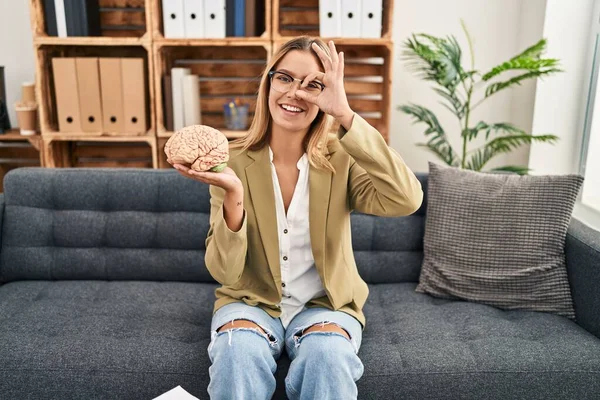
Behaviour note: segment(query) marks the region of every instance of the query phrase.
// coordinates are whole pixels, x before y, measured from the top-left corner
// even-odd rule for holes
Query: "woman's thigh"
[[[312,307],[304,310],[294,317],[287,328],[285,335],[286,350],[291,360],[294,360],[296,356],[296,350],[301,342],[303,331],[316,324],[334,324],[340,327],[346,331],[350,337],[350,341],[356,354],[358,354],[362,339],[362,326],[355,318],[348,314],[340,311],[335,311],[322,307]],[[342,334],[337,332],[333,334],[339,335],[345,338]]]
[[[234,327],[236,320],[245,320],[253,322],[262,328],[266,332],[266,336],[261,332],[256,332],[263,337],[269,346],[273,357],[277,360],[280,356],[283,349],[284,339],[284,329],[279,319],[273,318],[258,306],[250,306],[242,302],[234,302],[226,305],[217,310],[212,317],[211,328],[211,342],[208,347],[209,353],[212,346],[217,338],[226,335],[230,338],[234,335],[237,330],[250,330],[254,329],[244,327],[227,329],[217,332],[219,328],[228,323],[234,320]]]

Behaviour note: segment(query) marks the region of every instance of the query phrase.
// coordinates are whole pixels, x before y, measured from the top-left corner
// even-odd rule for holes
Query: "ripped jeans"
[[[348,314],[319,307],[305,309],[293,318],[288,327],[284,328],[279,318],[273,318],[260,308],[236,302],[221,307],[213,316],[211,326],[211,341],[208,347],[208,353],[212,364],[209,369],[210,383],[207,389],[211,399],[272,399],[276,386],[275,374],[278,360],[282,353],[284,345],[291,362],[285,382],[286,393],[289,399],[338,399],[342,400],[357,399],[356,381],[363,375],[364,367],[358,355],[362,337],[362,327],[356,319]],[[348,332],[350,340],[338,332],[312,331],[302,335],[304,330],[315,324],[334,323]],[[219,328],[231,321],[240,319],[255,322],[265,331],[266,335],[255,328],[234,328],[216,332]]]

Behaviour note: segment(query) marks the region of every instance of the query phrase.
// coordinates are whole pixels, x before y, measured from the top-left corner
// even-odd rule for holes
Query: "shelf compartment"
[[[156,137],[115,137],[111,138],[63,137],[43,137],[45,166],[57,168],[66,167],[125,168],[157,168],[158,164],[156,156]]]
[[[73,37],[61,38],[54,36],[49,36],[46,31],[46,24],[44,12],[44,1],[50,0],[30,0],[30,14],[34,43],[45,44],[72,44],[79,43],[80,40],[87,39],[87,43],[83,40],[82,44],[89,44],[89,41],[97,41],[101,43],[107,43],[103,41],[106,37],[121,38],[141,38],[145,37],[150,38],[147,27],[151,26],[151,18],[148,12],[152,0],[99,0],[101,35],[90,37]]]
[[[272,9],[271,0],[256,0],[257,7],[255,11],[257,16],[257,35],[249,37],[226,37],[225,39],[246,40],[254,40],[261,38],[270,42],[271,30]],[[162,7],[162,0],[152,0],[151,3],[153,19],[152,20],[152,37],[153,41],[162,41],[164,40],[185,43],[189,40],[194,40],[207,41],[210,45],[210,41],[215,41],[217,42],[223,39],[203,38],[205,39],[175,38],[165,38],[164,33]]]
[[[391,79],[393,71],[393,44],[383,42],[377,45],[353,45],[341,44],[336,46],[337,52],[344,52],[345,65],[344,78],[346,94],[351,108],[365,119],[378,130],[387,141],[389,140],[389,122],[391,98]],[[275,50],[286,42],[282,40],[275,43]]]
[[[91,45],[87,46],[73,45],[41,45],[36,48],[37,55],[36,60],[37,77],[36,88],[36,95],[38,99],[40,116],[41,131],[43,136],[50,135],[85,135],[90,137],[97,136],[131,136],[126,132],[95,132],[59,133],[54,80],[52,65],[52,59],[59,57],[103,57],[142,58],[144,62],[146,110],[145,109],[147,131],[136,135],[145,135],[154,136],[155,128],[155,116],[153,96],[153,82],[154,66],[152,60],[152,51],[142,46],[113,46],[107,47]]]
[[[319,0],[273,0],[273,37],[275,40],[288,39],[301,35],[320,36],[319,27]],[[382,27],[382,34],[381,39],[360,39],[358,40],[367,43],[371,43],[383,40],[387,41],[391,40],[392,32],[393,0],[383,0]],[[334,38],[341,43],[347,40],[348,45],[357,40],[352,38]],[[323,38],[326,40],[330,38]]]
[[[155,53],[157,69],[156,80],[154,84],[156,93],[157,125],[157,133],[159,137],[168,137],[172,128],[166,124],[166,102],[164,96],[164,76],[169,75],[172,67],[184,67],[191,69],[191,74],[199,76],[200,84],[200,101],[202,124],[211,126],[220,130],[225,129],[223,106],[229,99],[238,98],[250,105],[249,112],[249,124],[254,114],[256,96],[259,86],[260,78],[271,53],[271,44],[264,42],[260,45],[226,46],[164,46],[158,45]]]

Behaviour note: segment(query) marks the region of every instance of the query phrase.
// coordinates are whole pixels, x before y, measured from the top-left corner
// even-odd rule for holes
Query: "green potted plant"
[[[559,67],[559,60],[540,57],[546,48],[546,40],[543,39],[514,57],[485,73],[481,73],[475,69],[472,41],[465,25],[460,21],[468,41],[471,58],[471,69],[465,69],[461,62],[462,50],[454,35],[443,38],[425,34],[415,34],[404,43],[404,59],[409,61],[408,66],[423,80],[435,82],[434,91],[441,96],[443,105],[458,119],[461,130],[462,149],[459,153],[453,149],[448,139],[448,133],[441,125],[435,114],[427,108],[416,104],[406,104],[397,108],[413,118],[413,123],[424,123],[427,127],[424,133],[429,141],[417,144],[427,148],[447,164],[459,168],[480,171],[494,157],[503,153],[508,153],[521,146],[534,141],[552,143],[559,139],[553,134],[532,135],[509,123],[503,122],[497,123],[473,122],[473,111],[489,98],[499,92],[521,84],[525,80],[545,77],[562,71]],[[491,170],[513,172],[521,175],[530,172],[526,166],[507,165]],[[481,134],[485,134],[485,144],[470,150],[468,145]],[[504,72],[513,71],[512,77],[503,78]]]

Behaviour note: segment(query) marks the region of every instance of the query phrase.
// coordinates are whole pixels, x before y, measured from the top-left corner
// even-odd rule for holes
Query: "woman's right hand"
[[[181,164],[174,163],[173,166],[182,175],[189,178],[205,183],[219,187],[223,189],[228,193],[243,192],[243,186],[241,181],[230,167],[226,167],[222,172],[213,172],[209,171],[203,172],[196,171]]]

